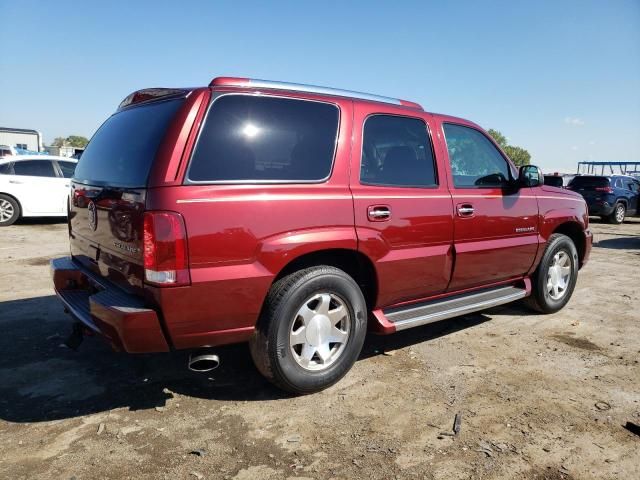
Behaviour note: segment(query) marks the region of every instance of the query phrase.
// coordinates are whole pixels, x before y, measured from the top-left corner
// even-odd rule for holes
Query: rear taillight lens
[[[159,285],[177,286],[182,285],[188,285],[190,281],[188,266],[188,259],[187,242],[184,221],[180,214],[173,212],[144,212],[144,258],[145,278],[147,282]]]
[[[595,190],[596,191],[609,193],[613,193],[614,191],[612,187],[596,187]]]

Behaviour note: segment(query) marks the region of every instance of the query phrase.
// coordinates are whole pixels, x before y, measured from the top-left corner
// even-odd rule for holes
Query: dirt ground
[[[615,479],[640,478],[640,437],[625,429],[626,422],[640,423],[640,219],[633,218],[620,227],[592,222],[596,241],[589,264],[581,271],[574,297],[563,311],[550,316],[533,315],[518,303],[385,337],[369,336],[360,359],[345,379],[323,393],[297,398],[284,395],[258,376],[245,345],[220,348],[221,367],[208,376],[187,372],[185,354],[130,356],[113,352],[99,338],[87,338],[77,353],[61,346],[71,324],[52,292],[47,260],[67,253],[66,223],[31,221],[0,230],[0,478],[93,479],[97,478],[238,479],[354,479],[428,478]],[[461,413],[461,432],[451,435],[455,414]]]

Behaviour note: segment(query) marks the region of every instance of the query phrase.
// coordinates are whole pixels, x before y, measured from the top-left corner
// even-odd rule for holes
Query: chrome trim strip
[[[312,85],[256,79],[249,79],[248,81],[239,83],[238,86],[248,86],[256,88],[263,88],[284,90],[338,96],[386,103],[390,103],[396,105],[403,105],[399,99],[360,92]]]
[[[410,319],[397,322],[392,322],[398,331],[439,321],[470,313],[511,302],[526,297],[526,291],[523,290],[501,297],[489,299],[471,304],[458,307],[454,307],[446,310],[417,317]],[[414,309],[424,308],[425,305]],[[455,299],[458,301],[461,299]]]

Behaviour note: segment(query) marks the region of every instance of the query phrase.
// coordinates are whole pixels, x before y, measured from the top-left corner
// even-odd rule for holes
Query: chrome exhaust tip
[[[190,355],[189,357],[188,366],[189,370],[199,373],[203,373],[211,371],[217,368],[220,364],[220,360],[218,355],[210,353],[199,353],[201,354]]]

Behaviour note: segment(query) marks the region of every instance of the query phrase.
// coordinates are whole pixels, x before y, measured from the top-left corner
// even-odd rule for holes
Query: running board
[[[527,289],[511,286],[505,286],[468,293],[422,303],[388,309],[383,311],[385,317],[398,331],[447,319],[504,304],[523,298],[527,295]]]

